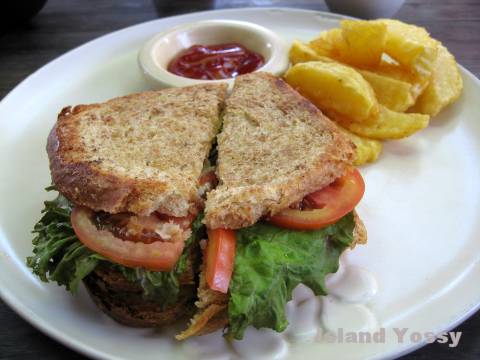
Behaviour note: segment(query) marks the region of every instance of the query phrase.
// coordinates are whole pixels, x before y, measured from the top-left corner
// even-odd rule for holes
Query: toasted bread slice
[[[231,96],[227,98],[222,132],[218,137],[218,150],[217,175],[221,184],[207,195],[205,223],[210,228],[228,228],[235,229],[245,227],[255,223],[260,217],[274,214],[301,200],[304,196],[327,185],[343,174],[352,164],[354,159],[354,145],[338,130],[337,126],[326,117],[312,104],[282,80],[266,73],[254,73],[237,77]]]
[[[221,125],[220,113],[226,93],[226,84],[209,84],[140,93],[117,98],[100,104],[82,105],[66,108],[59,114],[57,123],[50,133],[47,146],[53,182],[59,191],[75,204],[111,213],[128,212],[144,215],[157,211],[174,216],[185,216],[192,210],[199,199],[197,188],[204,161],[208,156],[212,142]]]
[[[144,291],[141,285],[130,281],[123,275],[121,271],[104,262],[100,263],[83,281],[89,294],[99,308],[105,313],[119,323],[134,327],[159,327],[174,323],[180,318],[192,315],[195,310],[194,301],[196,297],[197,274],[199,270],[198,257],[198,246],[191,247],[184,272],[178,276],[179,292],[177,301],[171,305],[163,307],[154,299],[144,295]]]
[[[210,289],[207,284],[203,267],[199,277],[199,286],[197,292],[198,299],[195,303],[197,308],[196,313],[191,320],[188,328],[176,336],[176,340],[184,340],[192,336],[198,336],[207,334],[223,328],[228,325],[228,294],[224,294]],[[367,243],[367,232],[363,223],[355,211],[354,212],[355,227],[353,233],[354,239],[351,248],[353,248],[357,245]]]
[[[179,278],[180,284],[180,292],[177,302],[163,309],[156,301],[144,297],[142,288],[138,284],[129,282],[119,271],[110,267],[99,266],[83,280],[88,292],[95,303],[101,310],[116,321],[125,325],[136,327],[159,327],[177,322],[179,318],[190,315],[194,312],[195,286],[192,273],[191,279],[183,277]]]

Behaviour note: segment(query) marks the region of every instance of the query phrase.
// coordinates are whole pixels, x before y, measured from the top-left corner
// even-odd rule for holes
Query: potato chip
[[[329,110],[334,111],[356,122],[361,122],[373,118],[378,112],[378,103],[371,87],[365,79],[353,68],[334,62],[328,62],[316,61],[314,62],[298,63],[289,69],[285,75],[286,81],[303,95],[309,99],[318,107],[322,110]]]
[[[380,64],[387,37],[387,25],[381,22],[360,20],[342,20],[341,23],[342,35],[345,42],[346,50],[345,50],[348,55],[348,59],[345,61],[349,64],[363,67],[368,66],[375,66]]]
[[[313,40],[308,44],[318,55],[323,56],[344,62],[344,61],[348,61],[348,51],[346,43],[343,37],[342,30],[338,28],[336,28],[320,33],[319,37]]]
[[[375,21],[387,25],[387,35],[384,50],[388,55],[397,61],[402,65],[416,72],[419,76],[428,78],[431,75],[438,49],[437,42],[430,37],[427,31],[423,28],[401,22],[401,21],[390,19],[383,19]]]
[[[289,56],[290,62],[294,65],[298,63],[313,61],[322,61],[326,62],[330,61],[334,61],[324,56],[318,55],[313,48],[308,45],[301,42],[297,40],[294,40],[291,47],[289,52]]]
[[[363,123],[353,122],[348,119],[332,116],[333,119],[352,132],[360,136],[366,137],[379,140],[383,140],[398,139],[407,137],[429,125],[429,115],[409,113],[409,114],[392,111],[380,104],[380,111],[376,118],[367,123]]]
[[[463,82],[454,57],[443,45],[439,44],[439,49],[437,58],[435,62],[432,78],[430,83],[414,105],[409,111],[427,114],[434,116],[440,112],[443,108],[452,103],[460,96],[463,88]]]
[[[413,105],[415,101],[411,93],[412,86],[410,83],[387,76],[364,70],[358,70],[361,74],[369,83],[374,91],[379,103],[394,111],[403,112]]]
[[[430,81],[430,77],[423,77],[411,72],[407,69],[400,66],[386,63],[382,63],[377,67],[373,69],[368,69],[368,71],[381,75],[391,77],[391,78],[411,84],[410,92],[414,102],[418,98],[428,85]]]
[[[339,125],[339,129],[355,144],[356,148],[356,156],[354,164],[355,166],[359,166],[369,162],[373,162],[376,161],[382,150],[383,146],[381,141],[370,139],[363,137],[357,135],[340,126]]]
[[[358,135],[358,139],[352,139],[359,149],[358,158],[360,162],[375,158],[381,150],[381,143],[375,140],[397,139],[406,137],[426,127],[431,116],[438,114],[443,108],[458,99],[463,87],[462,78],[454,58],[441,43],[430,37],[429,33],[423,28],[391,19],[381,19],[370,21],[343,20],[340,28],[331,29],[322,33],[308,44],[294,42],[290,51],[290,57],[293,67],[286,73],[286,80],[327,114],[350,131]],[[361,82],[357,77],[359,73],[365,81]]]

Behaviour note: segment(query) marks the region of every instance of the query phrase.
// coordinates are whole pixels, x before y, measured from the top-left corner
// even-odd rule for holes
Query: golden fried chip
[[[381,141],[376,140],[363,137],[357,135],[340,126],[339,125],[339,129],[355,144],[356,148],[356,156],[354,164],[355,166],[359,166],[369,162],[373,162],[376,161],[382,150],[383,146]]]
[[[384,49],[387,36],[387,25],[381,22],[360,20],[342,20],[341,25],[342,33],[348,55],[347,63],[353,65],[362,67],[369,66],[376,66],[380,63]]]
[[[380,111],[376,118],[369,122],[363,124],[356,122],[349,121],[348,119],[343,118],[330,114],[333,118],[336,121],[349,130],[357,135],[379,140],[383,140],[398,139],[407,137],[429,125],[429,116],[424,114],[402,113],[392,111],[380,104]]]
[[[333,111],[347,117],[355,122],[362,122],[375,117],[378,112],[378,103],[371,87],[365,79],[354,68],[334,62],[328,62],[316,61],[314,62],[298,63],[289,69],[285,75],[286,81],[303,95],[309,99],[318,107],[322,110]]]
[[[429,85],[430,78],[423,77],[411,72],[407,69],[400,66],[386,63],[381,63],[379,67],[368,69],[369,72],[388,77],[404,82],[409,83],[411,86],[410,91],[413,101],[415,101],[425,89]]]
[[[411,93],[412,86],[410,83],[387,76],[364,70],[358,70],[361,74],[369,83],[374,91],[379,103],[394,111],[403,112],[405,111],[414,104],[414,99]]]
[[[428,32],[423,28],[401,22],[401,21],[390,19],[383,19],[375,21],[387,25],[387,35],[384,50],[388,55],[402,65],[413,71],[421,77],[429,78],[432,73],[434,64],[438,49],[437,42],[430,37]]]
[[[343,20],[341,29],[336,28],[321,33],[318,38],[311,41],[308,45],[312,50],[311,55],[315,54],[333,59],[343,63],[384,75],[388,75],[411,84],[411,95],[415,101],[427,86],[430,80],[438,49],[437,42],[429,36],[428,32],[423,28],[390,19],[383,19],[374,21],[350,20]]]
[[[443,45],[439,44],[439,49],[437,58],[435,62],[432,78],[429,84],[425,90],[420,96],[415,104],[409,111],[427,114],[434,116],[440,112],[443,108],[452,103],[460,96],[463,88],[463,81],[454,57]]]
[[[294,65],[298,63],[313,61],[322,61],[326,62],[330,61],[334,61],[324,56],[318,55],[313,48],[308,45],[301,42],[297,40],[294,40],[291,47],[289,52],[289,56],[290,62]]]
[[[342,30],[338,28],[335,28],[330,30],[320,33],[319,37],[313,40],[308,44],[318,55],[323,56],[337,60],[343,62],[348,59],[348,51],[346,43],[343,37]]]

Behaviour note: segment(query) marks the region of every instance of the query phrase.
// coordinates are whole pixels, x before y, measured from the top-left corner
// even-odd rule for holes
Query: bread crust
[[[236,229],[252,225],[262,217],[272,215],[301,200],[304,196],[329,184],[344,173],[353,164],[355,145],[340,132],[335,124],[326,117],[312,104],[282,80],[266,73],[255,73],[237,77],[231,96],[227,99],[222,133],[218,137],[218,149],[217,176],[221,184],[207,195],[204,223],[210,228],[225,228]]]
[[[110,317],[119,323],[133,327],[159,327],[175,323],[180,318],[193,314],[194,309],[193,304],[195,296],[195,282],[187,276],[180,280],[181,286],[178,301],[164,309],[157,303],[144,297],[142,288],[137,284],[129,282],[120,272],[110,267],[99,266],[88,276],[84,279],[84,283],[87,289],[89,294],[99,308]]]
[[[210,289],[207,283],[205,274],[206,254],[206,242],[202,241],[203,245],[203,262],[200,267],[199,282],[197,293],[198,300],[195,303],[196,309],[196,313],[190,321],[189,327],[176,336],[176,340],[184,340],[192,336],[198,336],[208,334],[224,327],[228,325],[228,315],[227,311],[228,301],[228,295],[214,290]]]
[[[208,155],[213,140],[220,126],[220,113],[226,93],[226,84],[209,84],[134,94],[114,99],[102,104],[80,105],[73,108],[67,107],[60,112],[57,122],[49,134],[47,145],[47,151],[50,161],[52,180],[59,191],[71,201],[97,211],[105,211],[110,213],[129,212],[144,215],[157,211],[174,216],[184,216],[194,211],[200,199],[197,193],[198,181],[204,160]],[[143,171],[148,173],[140,176],[116,160],[124,155],[121,151],[110,151],[106,144],[102,150],[102,142],[116,141],[116,148],[135,140],[132,133],[140,132],[143,137],[156,136],[169,142],[169,145],[153,146],[152,153],[157,154],[151,161],[174,161],[181,152],[188,166],[184,168],[173,166],[167,169],[150,168]],[[125,131],[115,140],[112,135],[114,125]],[[137,169],[147,168],[144,163],[138,162]],[[146,127],[142,134],[139,123]],[[149,119],[156,119],[156,123],[149,123]],[[154,176],[149,174],[155,171],[159,172]],[[182,118],[182,111],[188,113]],[[156,130],[152,134],[152,125]],[[130,149],[139,145],[135,143]],[[100,134],[105,138],[99,138]]]
[[[117,269],[105,262],[101,262],[83,281],[90,296],[97,306],[106,314],[119,323],[133,327],[159,327],[175,323],[181,318],[192,316],[194,312],[194,303],[196,296],[197,280],[197,274],[199,270],[199,249],[196,244],[189,249],[189,254],[184,272],[178,276],[179,290],[178,298],[175,303],[164,308],[155,300],[144,296],[144,290],[140,284],[130,281]]]

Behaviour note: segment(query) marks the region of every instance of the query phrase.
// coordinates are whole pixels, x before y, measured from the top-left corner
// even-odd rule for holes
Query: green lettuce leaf
[[[184,250],[175,268],[169,272],[156,272],[138,268],[128,268],[117,264],[113,264],[103,257],[91,251],[80,242],[76,236],[70,222],[70,215],[73,207],[64,196],[60,195],[54,201],[45,201],[45,207],[42,211],[43,216],[35,226],[33,231],[36,235],[32,242],[34,246],[33,251],[33,256],[27,258],[27,264],[40,279],[45,282],[53,281],[64,287],[73,294],[77,293],[80,282],[98,266],[100,262],[116,268],[130,281],[138,284],[142,287],[144,296],[156,300],[163,308],[177,301],[180,289],[178,278],[186,269],[189,252],[193,246],[197,246],[204,230],[202,223],[203,214],[198,215],[192,225],[192,234],[186,241]]]
[[[352,214],[348,214],[336,223],[320,230],[312,231],[299,231],[283,229],[262,222],[236,232],[237,244],[234,271],[229,290],[230,295],[228,307],[229,327],[226,335],[228,338],[241,339],[247,326],[252,325],[257,328],[270,328],[279,332],[284,331],[288,324],[285,312],[286,303],[291,300],[293,290],[298,284],[302,283],[311,288],[316,295],[326,295],[325,276],[338,270],[340,254],[352,244],[355,223]]]
[[[61,285],[65,286],[68,290],[75,294],[77,291],[79,282],[94,269],[103,258],[87,249],[79,241],[75,234],[70,222],[70,216],[72,209],[71,205],[66,198],[60,195],[54,201],[47,201],[44,203],[45,207],[42,211],[43,215],[39,222],[35,225],[33,231],[36,235],[32,242],[34,246],[33,252],[33,256],[27,258],[27,264],[38,277],[43,281],[54,281]]]
[[[180,285],[178,279],[178,275],[175,271],[163,272],[158,272],[146,270],[142,268],[130,268],[117,265],[116,267],[125,277],[128,281],[139,284],[143,289],[143,293],[146,298],[152,299],[156,299],[163,309],[164,308],[177,302],[180,290]]]

